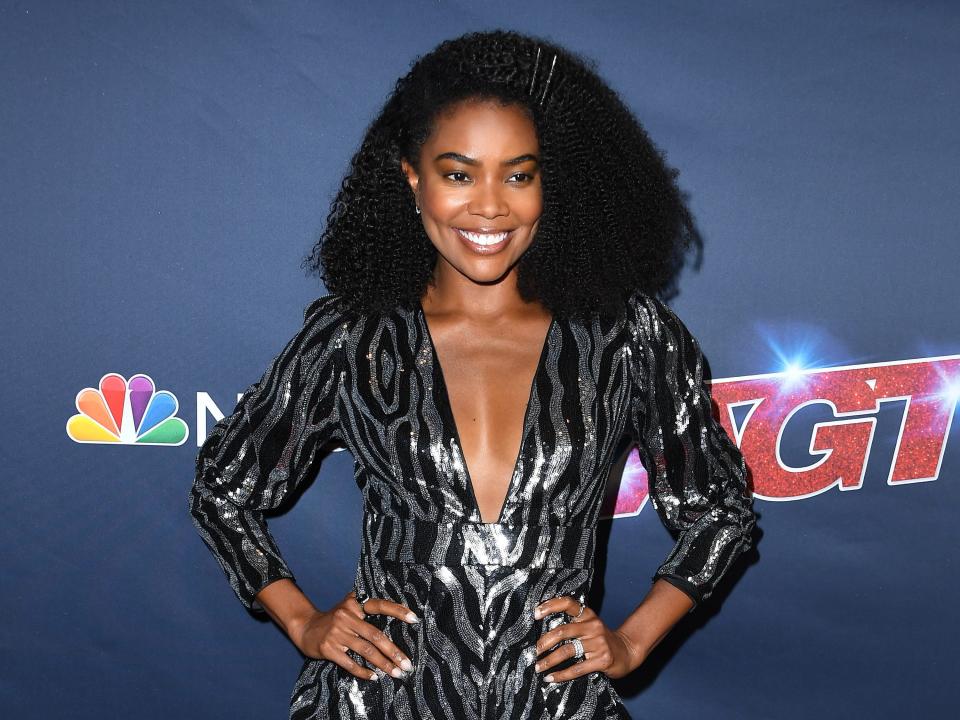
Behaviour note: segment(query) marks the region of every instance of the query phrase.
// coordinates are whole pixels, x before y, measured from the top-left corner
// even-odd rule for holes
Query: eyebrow
[[[436,156],[434,162],[438,161],[442,159],[452,159],[465,164],[475,166],[480,164],[477,160],[455,152],[446,152]],[[529,161],[539,162],[537,156],[528,153],[503,161],[500,165],[510,166],[519,164]]]

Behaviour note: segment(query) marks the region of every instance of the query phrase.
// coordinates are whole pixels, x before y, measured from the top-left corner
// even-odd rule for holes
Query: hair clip
[[[541,53],[541,49],[538,45],[535,63],[531,76],[530,85],[528,91],[528,95],[532,94],[539,63]]]
[[[541,105],[546,97],[552,77],[557,58],[556,53],[554,53],[548,75],[539,99],[538,104]],[[533,94],[534,84],[535,86],[537,72],[539,67],[541,52],[540,46],[537,46],[537,53],[528,91],[528,94]]]

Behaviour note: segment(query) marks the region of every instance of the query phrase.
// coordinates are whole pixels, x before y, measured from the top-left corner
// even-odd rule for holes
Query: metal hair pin
[[[541,53],[541,49],[538,45],[535,63],[531,76],[530,85],[528,90],[528,94],[532,94],[536,76],[539,65],[540,57]]]
[[[557,57],[554,53],[548,75],[539,99],[537,104],[541,105],[546,97],[555,67]],[[534,88],[541,55],[541,47],[538,45],[535,62],[528,91],[528,94],[532,94]]]

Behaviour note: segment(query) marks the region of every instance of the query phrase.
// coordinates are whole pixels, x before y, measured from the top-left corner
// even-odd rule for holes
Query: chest
[[[502,352],[473,345],[443,344],[441,360],[424,317],[416,313],[399,313],[378,318],[355,329],[347,350],[341,391],[343,431],[363,476],[411,499],[430,496],[457,514],[486,522],[506,520],[524,497],[529,500],[532,492],[569,489],[600,477],[613,447],[623,434],[630,393],[628,335],[621,323],[585,323],[554,319],[539,347]]]

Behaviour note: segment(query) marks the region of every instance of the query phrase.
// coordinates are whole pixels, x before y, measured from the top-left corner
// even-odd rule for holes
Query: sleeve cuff
[[[289,579],[295,582],[295,577],[288,571],[282,571],[267,578],[258,588],[254,589],[246,599],[244,604],[253,612],[262,615],[267,615],[266,610],[256,598],[256,595],[267,586],[281,579]]]
[[[694,584],[682,577],[677,575],[653,575],[653,581],[661,579],[678,588],[690,597],[694,604],[687,613],[693,612],[702,602],[702,597],[700,591]]]

